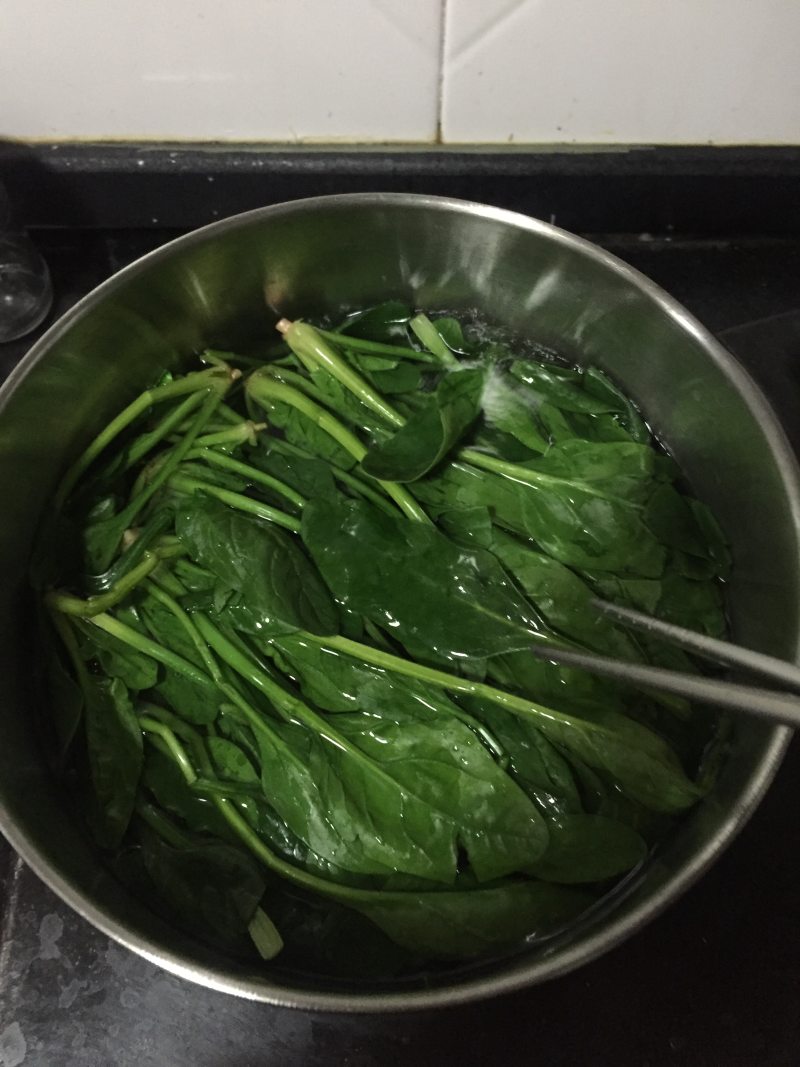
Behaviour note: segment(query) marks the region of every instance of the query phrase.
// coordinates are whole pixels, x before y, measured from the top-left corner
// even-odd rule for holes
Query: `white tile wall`
[[[133,0],[0,0],[0,136],[27,138],[142,138],[163,139],[413,141],[433,140],[436,134],[441,43],[441,5],[439,0]]]
[[[286,141],[433,141],[515,143],[800,143],[800,0],[228,0],[0,0],[0,137],[44,140],[82,138]]]
[[[447,141],[631,143],[671,143],[800,142],[800,2],[796,0],[447,0],[443,88],[442,132]]]

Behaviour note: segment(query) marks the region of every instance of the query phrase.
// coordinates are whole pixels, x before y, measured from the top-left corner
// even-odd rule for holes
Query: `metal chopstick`
[[[643,664],[632,663],[614,658],[560,647],[531,646],[532,653],[539,658],[613,678],[639,686],[662,690],[693,700],[763,717],[800,728],[800,699],[792,694]],[[787,690],[800,690],[800,668],[779,659],[661,621],[637,611],[599,600],[594,603],[607,617],[624,625],[652,634],[704,658],[773,680]]]
[[[638,611],[597,599],[592,602],[607,617],[626,626],[660,637],[694,654],[723,665],[732,666],[774,681],[787,688],[800,691],[800,667],[773,656],[747,649],[732,643],[700,634],[674,624],[664,622]]]
[[[800,699],[791,695],[717,679],[687,674],[669,669],[627,662],[608,657],[564,649],[559,646],[529,646],[531,652],[538,658],[613,678],[636,685],[678,694],[691,700],[711,704],[776,720],[794,727],[800,727]]]

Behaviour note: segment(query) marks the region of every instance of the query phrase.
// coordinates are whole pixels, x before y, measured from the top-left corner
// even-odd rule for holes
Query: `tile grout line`
[[[439,62],[437,92],[437,109],[435,139],[435,143],[440,145],[444,143],[443,132],[443,113],[445,66],[445,48],[448,0],[441,0],[439,28],[440,32],[438,54]]]

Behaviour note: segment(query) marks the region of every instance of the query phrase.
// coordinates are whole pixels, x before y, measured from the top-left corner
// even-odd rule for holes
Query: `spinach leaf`
[[[619,411],[621,403],[613,395],[599,396],[586,392],[583,387],[583,375],[581,371],[554,363],[546,363],[521,359],[511,363],[510,372],[521,384],[519,388],[540,404],[547,402],[565,412],[597,414]]]
[[[555,489],[536,486],[515,487],[522,529],[548,553],[568,566],[599,569],[624,574],[629,573],[656,578],[663,570],[665,555],[663,548],[642,521],[638,509],[623,501],[593,493],[576,483]],[[500,508],[505,509],[504,495],[499,494]],[[496,495],[499,489],[493,486],[492,491]]]
[[[411,482],[421,477],[438,464],[460,439],[479,414],[485,376],[483,369],[460,369],[445,373],[435,393],[428,397],[424,406],[412,415],[405,424],[387,440],[370,448],[362,463],[362,470],[372,477],[386,481]]]
[[[359,692],[358,703],[365,712],[337,714],[334,732],[364,754],[360,759],[295,723],[274,726],[283,746],[276,746],[266,735],[261,739],[263,788],[271,803],[297,835],[321,855],[352,871],[375,874],[387,873],[387,867],[446,883],[455,878],[458,846],[464,847],[479,878],[488,879],[517,870],[546,847],[544,824],[532,805],[494,762],[474,734],[457,719],[437,711],[429,698],[418,698],[406,688],[379,676]]]
[[[527,937],[549,935],[584,911],[592,902],[592,897],[582,892],[540,882],[515,882],[490,888],[468,891],[450,891],[406,894],[404,898],[393,896],[385,902],[352,905],[368,917],[398,944],[413,952],[446,959],[459,959],[483,955],[511,945]]]
[[[262,438],[258,446],[248,453],[248,462],[290,486],[300,493],[306,499],[335,496],[336,491],[334,479],[329,465],[316,457],[284,452],[283,442],[276,438]],[[286,507],[286,501],[282,498],[281,507]]]
[[[259,733],[262,786],[266,799],[292,831],[317,855],[355,874],[387,875],[394,868],[446,883],[453,878],[456,859],[450,833],[436,814],[367,761],[356,761],[335,744],[298,723],[278,723]]]
[[[461,324],[458,319],[450,316],[440,316],[431,320],[436,330],[442,339],[453,352],[464,355],[469,354],[471,347],[466,340]]]
[[[376,669],[355,659],[311,642],[295,635],[273,637],[265,649],[273,658],[279,669],[298,685],[306,699],[322,710],[335,713],[360,710],[359,694],[362,688],[373,680],[378,673]]]
[[[374,369],[370,371],[366,375],[371,383],[380,393],[391,395],[395,394],[414,393],[422,387],[423,373],[422,367],[409,363],[400,363],[396,366],[383,369]]]
[[[619,711],[623,710],[623,698],[624,688],[622,683],[600,677],[578,669],[555,664],[532,654],[526,649],[493,657],[486,661],[486,674],[503,688],[521,694],[538,703],[544,703],[562,710],[579,712],[586,707],[591,708],[598,705]]]
[[[587,367],[583,373],[583,384],[586,391],[599,399],[615,404],[614,410],[618,413],[619,423],[635,442],[646,444],[650,442],[651,436],[647,426],[633,403],[611,379],[596,367]]]
[[[545,631],[531,606],[511,583],[493,556],[480,548],[464,549],[446,538],[434,527],[386,514],[364,501],[313,501],[303,510],[302,538],[336,599],[382,627],[389,627],[393,636],[404,645],[408,639],[443,658],[480,657],[525,647]]]
[[[662,591],[662,581],[657,579],[621,578],[612,575],[593,572],[584,572],[583,576],[598,595],[607,600],[635,607],[651,615],[658,615],[658,606]]]
[[[110,680],[86,673],[82,680],[86,742],[94,801],[90,817],[94,834],[101,847],[112,849],[119,845],[126,831],[133,812],[143,759],[142,735],[125,685],[118,679]]]
[[[496,523],[514,532],[533,539],[544,551],[566,565],[581,570],[608,571],[627,576],[658,577],[663,572],[666,551],[642,521],[639,507],[606,495],[579,483],[530,484],[513,478],[478,470],[465,464],[452,464],[439,474],[415,484],[415,493],[422,502],[445,508],[487,506]]]
[[[571,762],[586,810],[590,813],[600,815],[625,825],[636,831],[648,844],[652,844],[664,837],[674,824],[675,818],[666,814],[654,812],[623,794],[617,786],[573,756]]]
[[[528,868],[530,873],[545,881],[572,884],[599,882],[615,878],[629,871],[643,861],[647,853],[646,843],[638,833],[630,827],[600,815],[574,814],[556,814],[548,819],[549,841],[547,852]]]
[[[476,545],[485,548],[491,548],[497,532],[493,526],[490,513],[488,508],[477,506],[472,508],[454,509],[441,512],[438,517],[438,525],[449,538],[457,543],[468,546]]]
[[[606,773],[616,782],[625,794],[654,811],[672,813],[688,809],[702,796],[702,790],[687,778],[675,754],[668,744],[651,731],[619,712],[585,708],[567,724],[556,720],[547,723],[547,735],[549,740],[594,768]]]
[[[385,979],[420,968],[422,961],[399,947],[374,924],[358,912],[337,902],[302,892],[289,885],[277,885],[266,890],[264,904],[285,942],[280,962],[287,967],[337,978],[358,979]]]
[[[210,942],[229,948],[243,948],[246,944],[247,929],[264,892],[264,878],[252,860],[241,850],[225,843],[200,841],[178,848],[168,843],[147,827],[140,830],[145,868],[156,887],[162,901],[178,924]]]
[[[534,453],[545,453],[550,443],[537,419],[537,413],[541,405],[540,397],[528,390],[521,389],[518,382],[512,382],[504,372],[494,369],[487,377],[483,397],[483,412],[488,426],[510,435]]]
[[[381,680],[362,693],[361,701],[365,714],[337,716],[336,728],[376,762],[387,767],[394,778],[432,807],[450,828],[456,845],[464,850],[479,881],[487,881],[523,869],[547,847],[547,833],[541,817],[525,795],[498,766],[475,735],[456,718],[425,706],[432,703],[429,697],[416,697],[399,686],[392,687]]]
[[[214,766],[221,779],[248,784],[258,783],[259,775],[243,750],[235,743],[223,737],[211,736],[207,741],[207,746]]]
[[[542,457],[524,463],[529,469],[590,486],[610,496],[634,503],[641,503],[648,500],[659,482],[667,481],[675,477],[677,472],[674,463],[647,446],[630,442],[597,443],[574,439],[552,445]]]
[[[186,721],[200,725],[211,723],[216,719],[223,697],[214,683],[196,680],[169,666],[159,665],[159,680],[154,687],[155,691]],[[177,618],[159,601],[148,594],[139,605],[139,614],[154,640],[199,667],[203,668],[203,662],[191,639]]]
[[[523,789],[535,800],[543,812],[580,813],[582,808],[579,792],[569,763],[557,748],[549,742],[533,724],[475,697],[460,696],[458,701],[489,727],[503,746],[510,760],[510,772]]]
[[[674,572],[668,572],[664,577],[661,584],[661,593],[655,613],[659,618],[714,637],[723,637],[727,631],[721,586],[715,581],[698,581],[685,578]]]
[[[275,810],[262,800],[239,799],[235,804],[251,826],[266,843],[286,859],[312,873],[343,885],[370,885],[374,879],[354,874],[315,853],[298,837],[286,825]],[[260,776],[253,762],[238,745],[222,737],[210,737],[207,744],[213,763],[223,782],[242,783],[249,786],[260,782]]]
[[[220,609],[224,607],[228,618],[248,633],[279,633],[300,629],[319,634],[332,634],[338,630],[338,613],[318,574],[295,540],[275,525],[236,511],[212,500],[202,500],[176,512],[176,531],[195,561],[217,577],[215,596]]]
[[[648,500],[645,512],[645,520],[648,526],[664,544],[690,556],[695,556],[705,560],[710,559],[708,543],[689,501],[672,486],[662,484]]]
[[[595,595],[590,587],[569,568],[501,530],[495,530],[492,547],[496,555],[532,602],[554,629],[596,651],[625,659],[641,659],[637,646],[623,630],[609,622],[592,604]]]
[[[348,334],[358,337],[383,343],[407,342],[407,324],[413,313],[408,305],[398,300],[389,300],[350,317],[346,321],[341,327],[342,344],[346,345],[346,338]]]
[[[181,820],[195,834],[211,834],[225,841],[238,841],[228,823],[208,797],[188,786],[174,760],[157,746],[147,745],[142,783],[152,794],[162,808]],[[237,797],[230,801],[251,827],[266,844],[285,859],[303,869],[340,884],[370,884],[370,879],[357,876],[317,855],[295,835],[266,801]],[[235,782],[238,765],[239,779],[251,783],[250,774],[235,760],[227,758],[224,765],[230,780]],[[211,748],[220,738],[210,738],[208,742]],[[232,725],[230,717],[226,726]],[[254,765],[247,756],[252,769]]]

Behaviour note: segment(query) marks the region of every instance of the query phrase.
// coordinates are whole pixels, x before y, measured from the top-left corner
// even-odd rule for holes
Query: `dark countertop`
[[[626,1067],[793,1067],[800,1059],[800,896],[796,889],[797,813],[800,809],[800,747],[795,743],[764,803],[740,837],[705,878],[668,911],[620,948],[569,976],[520,993],[451,1010],[395,1016],[341,1017],[271,1008],[200,989],[171,976],[111,942],[62,904],[0,840],[0,1067],[241,1067],[332,1064],[353,1067],[529,1063]],[[653,239],[646,237],[604,236],[598,241],[664,286],[734,349],[771,398],[796,446],[800,443],[800,240]],[[37,239],[53,271],[58,313],[114,269],[173,235],[165,232],[42,231]],[[6,374],[29,345],[30,340],[0,347],[0,376]]]

